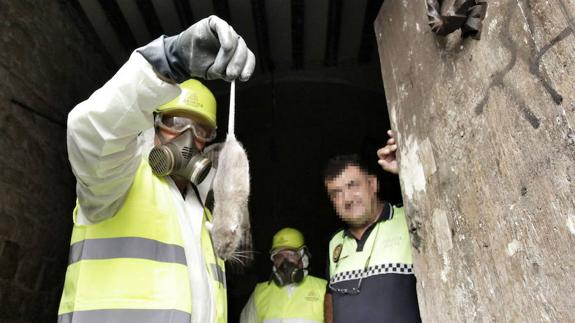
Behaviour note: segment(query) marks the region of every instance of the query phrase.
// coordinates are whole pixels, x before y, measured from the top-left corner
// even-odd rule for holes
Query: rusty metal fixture
[[[462,36],[465,37],[469,36],[475,39],[479,40],[481,35],[482,22],[485,16],[487,8],[487,0],[426,0],[427,6],[427,13],[430,27],[434,33],[443,36],[453,32],[458,29],[462,29]]]

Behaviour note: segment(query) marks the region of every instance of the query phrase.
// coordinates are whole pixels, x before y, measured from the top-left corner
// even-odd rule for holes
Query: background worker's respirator
[[[272,272],[273,270],[272,279],[279,287],[294,283],[300,283],[305,276],[305,272],[303,268],[298,268],[298,265],[286,260],[280,264],[279,268],[273,267]]]
[[[184,178],[197,186],[206,178],[211,168],[212,164],[211,160],[195,147],[194,142],[194,136],[191,130],[187,130],[170,142],[166,143],[162,136],[158,136],[161,142],[161,145],[154,147],[149,154],[149,164],[154,174],[161,177],[171,175],[178,176]]]
[[[288,260],[282,261],[280,265],[277,267],[274,265],[272,269],[272,279],[277,285],[281,287],[290,284],[297,284],[303,281],[308,272],[307,269],[309,265],[309,258],[310,256],[305,247],[302,248],[297,251],[300,255],[303,264],[302,269],[296,264]]]

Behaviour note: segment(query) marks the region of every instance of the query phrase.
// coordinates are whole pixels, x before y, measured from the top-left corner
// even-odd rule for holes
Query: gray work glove
[[[178,83],[182,83],[191,77],[200,77],[206,79],[223,79],[227,81],[231,81],[238,78],[242,81],[247,81],[253,73],[255,66],[255,56],[248,48],[243,38],[239,36],[229,24],[216,16],[211,16],[199,21],[178,35],[170,37],[162,36],[147,45],[136,50],[155,68],[156,72]]]

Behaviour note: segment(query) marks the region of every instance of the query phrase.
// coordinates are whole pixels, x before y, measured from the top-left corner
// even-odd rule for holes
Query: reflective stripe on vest
[[[287,318],[289,319],[267,319],[261,322],[264,323],[311,323],[324,322],[322,321],[313,320],[297,319],[293,319]]]
[[[225,285],[226,283],[225,273],[222,269],[221,267],[216,264],[210,264],[211,268],[212,276],[213,279],[221,284]]]
[[[324,297],[327,283],[325,280],[308,275],[301,284],[296,287],[292,295],[288,295],[288,287],[278,287],[274,282],[265,282],[257,284],[254,294],[255,307],[258,317],[258,322],[271,322],[316,323],[323,322],[324,318]]]
[[[344,281],[359,279],[361,277],[365,278],[370,276],[390,273],[401,274],[413,274],[413,266],[408,228],[403,209],[394,207],[391,219],[378,222],[371,232],[361,251],[357,251],[357,241],[352,237],[345,236],[342,231],[338,232],[329,243],[330,280],[332,284]],[[369,262],[366,269],[367,260],[370,255]]]
[[[83,323],[98,322],[166,322],[177,323],[190,321],[192,309],[189,275],[179,223],[170,186],[166,180],[153,175],[147,162],[143,160],[137,172],[132,185],[121,207],[113,217],[92,225],[74,225],[71,242],[70,260],[59,310],[59,322]],[[210,248],[202,243],[204,254],[213,254]],[[215,308],[225,308],[226,304],[217,300]],[[216,262],[205,257],[208,264]],[[215,278],[211,285],[219,284]]]
[[[153,260],[161,262],[168,262],[186,265],[185,251],[182,246],[164,243],[150,239],[133,237],[125,237],[123,238],[89,239],[79,241],[71,245],[69,256],[69,264],[82,260],[93,259],[130,258],[137,258]]]
[[[137,310],[121,309],[117,310],[99,310],[72,312],[61,315],[58,318],[58,323],[72,323],[77,322],[90,323],[113,322],[126,322],[149,323],[163,323],[167,322],[172,323],[189,323],[191,318],[189,313],[173,310],[145,310],[141,309]]]

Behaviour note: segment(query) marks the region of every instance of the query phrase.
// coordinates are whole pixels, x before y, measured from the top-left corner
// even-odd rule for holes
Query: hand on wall
[[[391,173],[395,174],[399,174],[399,167],[398,162],[396,156],[397,145],[395,139],[393,130],[388,130],[387,133],[390,137],[386,143],[387,145],[377,151],[377,154],[379,158],[378,163],[383,169]]]

